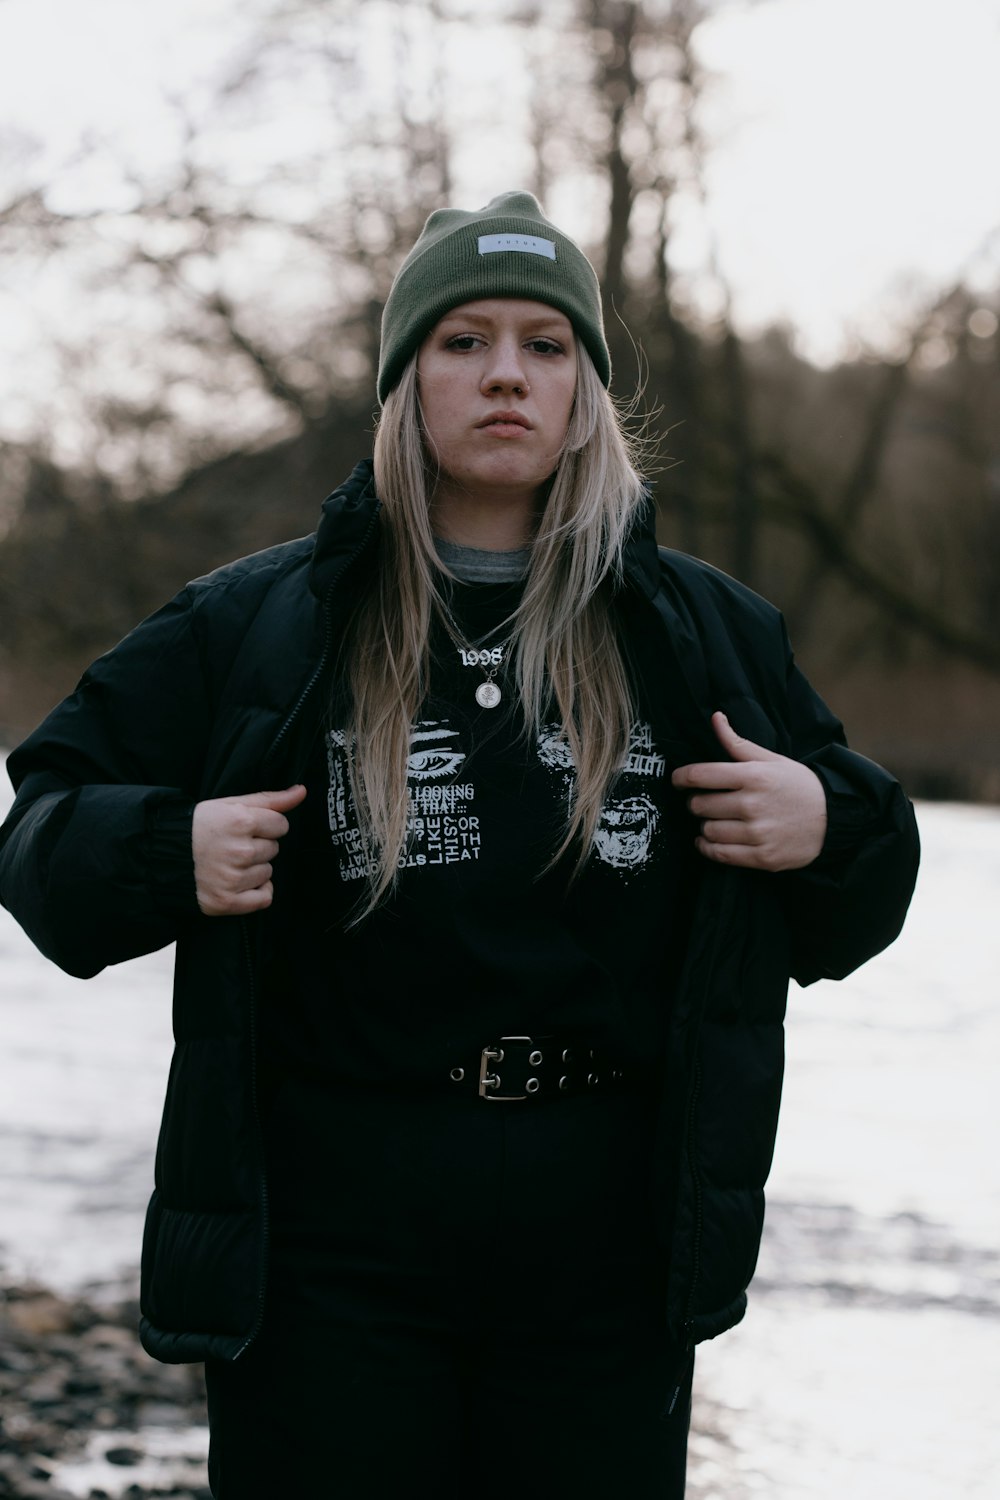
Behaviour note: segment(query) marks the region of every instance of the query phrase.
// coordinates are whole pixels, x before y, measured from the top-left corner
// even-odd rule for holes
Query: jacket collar
[[[381,503],[375,493],[372,458],[360,460],[346,480],[331,493],[323,503],[310,572],[310,589],[319,599],[324,599],[329,589],[369,539]],[[655,529],[656,509],[649,487],[628,535],[623,552],[623,564],[626,581],[636,587],[648,598],[654,598],[659,584],[659,564]]]
[[[692,758],[719,759],[719,747],[710,724],[711,711],[720,706],[717,692],[712,687],[705,647],[696,617],[666,570],[662,569],[655,528],[657,512],[651,489],[647,486],[643,504],[638,512],[626,542],[623,558],[624,581],[645,598],[664,631],[660,639],[660,699],[669,702],[669,713],[662,721],[683,737],[691,748]]]
[[[346,480],[331,493],[323,503],[321,519],[317,530],[309,577],[310,591],[321,600],[325,600],[331,588],[360,553],[373,535],[380,504],[375,492],[372,459],[366,458],[359,462]]]
[[[670,697],[674,719],[685,723],[685,737],[704,754],[717,759],[717,746],[707,719],[718,701],[710,686],[703,646],[696,623],[684,597],[674,588],[664,588],[655,531],[656,507],[648,487],[623,548],[624,583],[648,602],[665,630],[663,669],[671,662],[673,687]],[[358,463],[346,480],[325,500],[315,543],[309,578],[311,592],[323,602],[331,590],[373,539],[381,503],[375,493],[372,459],[367,458]]]
[[[651,489],[647,486],[642,504],[634,519],[623,550],[623,568],[626,581],[639,589],[647,598],[652,599],[656,593],[660,583],[660,568],[655,526],[656,518],[656,508]]]

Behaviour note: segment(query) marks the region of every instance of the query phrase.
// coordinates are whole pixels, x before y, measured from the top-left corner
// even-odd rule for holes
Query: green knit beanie
[[[395,278],[383,311],[377,392],[381,403],[398,381],[408,360],[440,318],[452,308],[471,300],[504,297],[541,301],[566,314],[588,352],[605,387],[610,384],[610,357],[604,334],[600,289],[594,269],[576,244],[549,222],[531,193],[516,191],[500,195],[480,210],[439,209],[430,215],[421,234]]]

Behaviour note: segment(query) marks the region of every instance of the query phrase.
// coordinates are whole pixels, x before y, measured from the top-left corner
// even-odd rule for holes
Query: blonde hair
[[[567,434],[532,544],[524,595],[510,619],[514,674],[528,738],[535,737],[555,707],[577,770],[565,833],[548,867],[575,846],[577,875],[588,859],[607,791],[625,759],[634,717],[632,694],[611,608],[611,591],[621,575],[624,542],[644,493],[630,438],[584,347],[578,344],[577,386]],[[351,700],[345,741],[349,749],[349,779],[367,862],[369,896],[357,919],[373,910],[394,885],[407,842],[408,805],[407,770],[411,729],[429,687],[431,626],[435,616],[455,635],[443,580],[452,576],[437,556],[429,514],[435,476],[422,433],[415,355],[385,402],[375,437],[373,473],[382,508],[378,575],[360,606],[346,651],[346,678]]]

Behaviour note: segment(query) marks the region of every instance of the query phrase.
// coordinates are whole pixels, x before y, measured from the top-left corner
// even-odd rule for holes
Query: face
[[[450,310],[426,338],[419,351],[417,365],[419,395],[426,443],[441,472],[433,503],[438,510],[464,503],[533,508],[542,486],[555,469],[567,430],[576,387],[577,359],[575,339],[570,321],[554,308],[538,302],[505,298],[473,301]]]

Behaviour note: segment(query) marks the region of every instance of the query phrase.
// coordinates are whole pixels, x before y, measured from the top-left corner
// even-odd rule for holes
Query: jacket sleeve
[[[18,796],[0,832],[0,898],[45,955],[74,976],[90,977],[106,966],[161,947],[174,939],[181,923],[197,914],[191,846],[191,821],[211,716],[187,590],[136,629],[88,670],[77,688],[8,759],[8,770]]]
[[[900,932],[913,891],[919,859],[919,841],[913,808],[895,778],[880,766],[848,748],[842,727],[796,666],[785,637],[791,753],[818,774],[827,797],[828,825],[823,850],[810,867],[780,874],[791,941],[792,975],[803,986],[821,978],[841,979],[894,941]]]

